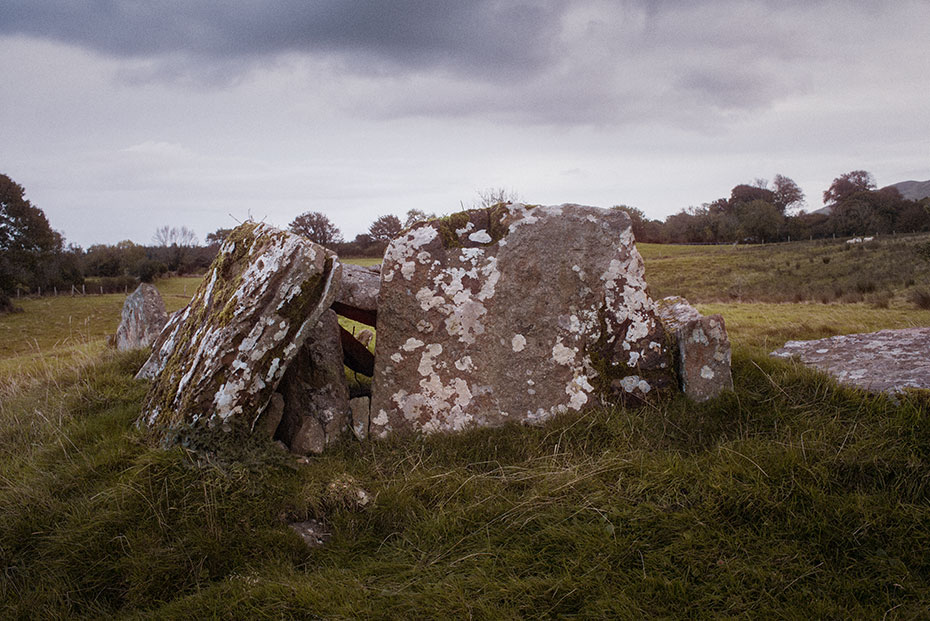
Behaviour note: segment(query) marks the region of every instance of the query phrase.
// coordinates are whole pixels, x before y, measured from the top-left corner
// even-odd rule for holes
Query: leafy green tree
[[[334,225],[326,215],[320,212],[306,212],[296,217],[290,224],[289,229],[294,233],[300,235],[318,244],[326,246],[336,243],[341,243],[343,240],[340,230]]]
[[[206,235],[206,241],[207,245],[215,245],[217,246],[223,243],[232,231],[232,229],[226,228],[220,228],[213,232]]]
[[[435,219],[437,217],[435,213],[428,213],[422,210],[416,209],[411,209],[407,211],[403,227],[408,228],[419,222]]]
[[[823,194],[824,203],[835,205],[859,192],[875,190],[876,186],[873,176],[868,172],[864,170],[855,170],[841,175],[834,179],[830,187]]]
[[[397,216],[391,214],[378,217],[369,228],[369,233],[374,241],[381,242],[388,242],[398,236],[404,228],[400,220]]]
[[[791,179],[780,174],[776,174],[772,183],[774,198],[773,204],[783,213],[788,209],[795,207],[799,207],[804,203],[805,195],[799,186]]]
[[[739,230],[743,241],[765,242],[774,240],[779,237],[784,221],[783,215],[773,204],[764,200],[758,199],[747,203],[741,203],[737,209],[737,217],[739,221]]]
[[[46,285],[52,275],[47,272],[42,262],[50,263],[54,256],[61,253],[63,244],[62,236],[53,230],[42,210],[34,206],[25,197],[24,188],[5,175],[0,174],[0,308],[8,305],[8,296],[16,291],[17,287],[31,288]]]

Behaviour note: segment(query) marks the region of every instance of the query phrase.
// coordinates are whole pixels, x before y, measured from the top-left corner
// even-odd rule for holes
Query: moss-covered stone
[[[309,329],[332,302],[342,269],[333,254],[305,239],[252,221],[237,228],[229,236],[188,307],[163,332],[140,376],[155,378],[143,411],[142,422],[162,430],[166,439],[197,430],[228,440],[227,434],[250,433],[269,400],[288,365],[309,334]]]

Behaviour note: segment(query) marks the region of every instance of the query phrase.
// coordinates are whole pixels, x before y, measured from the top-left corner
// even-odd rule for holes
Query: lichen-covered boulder
[[[231,232],[189,305],[169,321],[153,348],[153,354],[137,376],[155,378],[144,405],[140,423],[162,429],[165,437],[178,436],[182,438],[202,429],[252,432],[284,373],[324,311],[331,305],[342,271],[333,253],[300,237],[263,224],[247,222]]]
[[[127,297],[122,310],[121,320],[116,333],[115,345],[118,350],[125,351],[149,347],[157,338],[168,320],[165,305],[159,292],[152,284],[142,283],[134,292]]]
[[[464,212],[442,219],[418,224],[390,243],[383,262],[378,316],[376,358],[369,432],[376,437],[395,430],[452,431],[474,425],[489,426],[511,421],[536,422],[607,399],[647,399],[675,382],[664,330],[655,313],[655,304],[647,294],[642,260],[633,243],[629,217],[623,212],[575,205],[532,207],[516,204]]]
[[[274,437],[283,442],[292,452],[303,455],[322,452],[324,448],[337,440],[348,430],[351,416],[349,404],[349,393],[343,363],[343,356],[338,321],[335,312],[327,309],[312,330],[306,342],[288,368],[278,388],[278,393],[283,396],[283,415]]]
[[[673,335],[678,354],[677,367],[681,389],[692,400],[700,402],[716,397],[725,390],[733,388],[731,368],[731,349],[723,317],[719,314],[704,316],[681,296],[666,297],[658,303],[659,315],[668,332]]]

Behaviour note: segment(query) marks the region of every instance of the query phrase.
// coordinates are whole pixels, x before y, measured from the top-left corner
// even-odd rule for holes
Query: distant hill
[[[916,181],[910,180],[893,184],[887,187],[897,189],[905,199],[912,200],[920,200],[924,198],[930,197],[930,180],[924,181]]]

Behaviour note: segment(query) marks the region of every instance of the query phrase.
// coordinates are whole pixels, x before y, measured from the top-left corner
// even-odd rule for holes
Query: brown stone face
[[[142,283],[134,292],[127,297],[122,310],[121,321],[116,334],[116,346],[118,350],[123,351],[148,347],[156,340],[168,320],[164,303],[158,291],[152,284]]]
[[[249,433],[267,405],[286,368],[302,346],[323,312],[330,306],[339,283],[342,268],[331,252],[298,236],[255,223],[245,223],[231,233],[189,305],[173,317],[153,347],[152,356],[137,376],[155,379],[147,397],[140,422],[164,431],[194,429],[244,429]]]
[[[628,216],[621,211],[571,205],[532,208],[521,205],[500,205],[491,209],[475,210],[417,225],[389,245],[382,268],[377,330],[378,337],[370,423],[371,434],[382,435],[394,430],[452,431],[475,425],[498,425],[508,421],[540,422],[560,412],[580,409],[604,399],[648,399],[674,382],[665,333],[655,314],[655,303],[647,296],[642,260],[634,245]]]
[[[283,415],[275,437],[283,442],[296,454],[320,453],[324,448],[338,439],[347,431],[350,420],[349,396],[343,364],[343,356],[337,317],[333,311],[329,310],[323,314],[298,354],[291,362],[277,391],[283,396]]]

